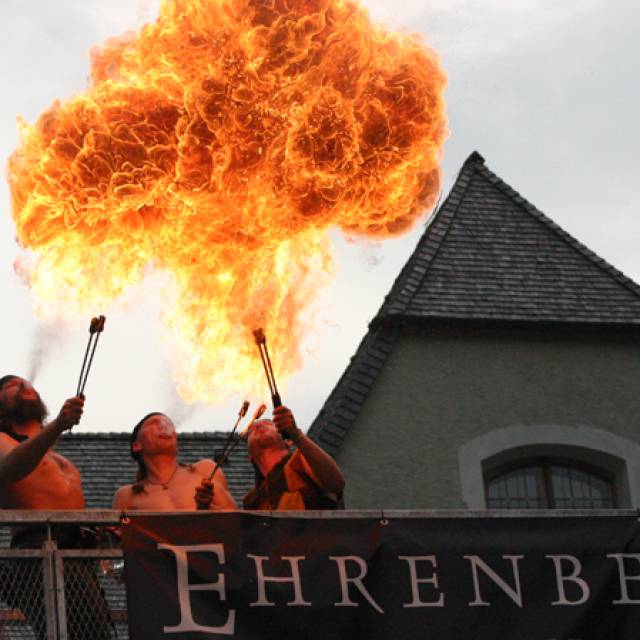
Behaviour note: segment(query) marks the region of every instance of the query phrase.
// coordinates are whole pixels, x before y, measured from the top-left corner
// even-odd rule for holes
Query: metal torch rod
[[[253,333],[255,341],[258,347],[271,395],[274,408],[281,406],[282,402],[277,387],[267,346],[266,337],[262,329],[256,329]]]
[[[212,480],[221,464],[226,460],[230,451],[230,446],[234,435],[242,418],[246,415],[250,405],[249,401],[244,401],[232,430],[226,440],[223,449],[223,451],[219,459],[216,463],[208,479],[210,481]]]
[[[246,438],[251,427],[265,412],[267,408],[265,404],[261,404],[255,412],[247,426],[238,436],[233,442],[230,447],[224,458],[225,459],[221,459],[219,464],[223,464],[230,456],[241,440]]]
[[[106,319],[102,314],[101,316],[92,318],[90,323],[89,332],[89,337],[82,364],[77,389],[77,396],[83,395],[96,350],[100,335],[104,330]]]

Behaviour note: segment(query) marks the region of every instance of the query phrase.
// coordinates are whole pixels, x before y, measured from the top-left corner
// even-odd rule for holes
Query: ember
[[[19,242],[35,256],[28,278],[46,315],[63,316],[109,306],[151,270],[167,272],[172,278],[164,320],[167,335],[179,348],[176,376],[184,400],[214,402],[231,393],[260,388],[261,363],[251,345],[250,330],[263,326],[277,355],[278,377],[286,378],[301,365],[299,347],[308,327],[302,317],[332,270],[327,230],[337,227],[352,236],[387,237],[405,232],[437,200],[440,178],[438,163],[446,132],[443,93],[446,79],[436,56],[418,37],[396,34],[371,23],[364,7],[350,0],[164,0],[158,20],[135,35],[109,41],[92,54],[92,82],[86,93],[54,105],[32,125],[21,123],[21,146],[9,160],[8,175]]]

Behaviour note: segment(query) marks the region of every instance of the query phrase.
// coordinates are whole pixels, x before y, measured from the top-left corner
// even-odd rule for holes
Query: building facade
[[[345,371],[310,430],[310,435],[337,458],[347,477],[348,508],[626,508],[640,505],[640,288],[553,223],[485,166],[484,158],[474,152],[463,166],[448,198],[437,211]]]

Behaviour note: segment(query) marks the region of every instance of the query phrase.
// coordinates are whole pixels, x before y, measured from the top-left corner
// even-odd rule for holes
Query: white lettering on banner
[[[583,604],[589,599],[590,591],[588,584],[579,576],[582,571],[582,566],[580,562],[576,557],[569,555],[546,555],[545,557],[553,561],[555,568],[558,593],[558,600],[552,603],[552,606],[575,606]],[[565,586],[566,582],[571,582],[577,585],[580,589],[582,594],[580,598],[576,600],[568,600],[566,595]],[[572,573],[569,575],[564,575],[562,569],[562,564],[564,560],[572,564]]]
[[[621,595],[621,599],[612,601],[614,605],[629,604],[640,604],[640,599],[630,599],[628,589],[628,582],[635,581],[640,581],[640,575],[627,576],[624,563],[624,559],[632,559],[640,562],[640,554],[608,554],[606,558],[611,558],[616,560],[618,565]]]
[[[224,546],[220,544],[211,544],[179,546],[158,543],[158,549],[170,551],[176,557],[178,598],[180,609],[180,623],[176,626],[163,626],[164,633],[198,632],[225,635],[233,635],[235,630],[235,610],[230,610],[225,624],[218,627],[207,626],[201,625],[194,621],[191,606],[190,591],[214,591],[218,593],[221,601],[226,601],[225,580],[224,574],[219,573],[217,582],[204,584],[189,584],[189,576],[188,553],[212,553],[216,555],[220,564],[225,564]]]
[[[268,600],[266,596],[266,582],[281,583],[291,582],[294,587],[294,600],[287,603],[287,606],[312,606],[310,602],[305,601],[302,594],[302,589],[299,562],[305,559],[304,556],[288,557],[282,557],[282,561],[288,561],[291,566],[291,577],[281,577],[265,576],[263,564],[268,558],[268,556],[257,556],[249,554],[246,556],[254,560],[256,568],[258,587],[258,599],[255,603],[250,603],[250,607],[265,606],[275,606],[275,603]]]
[[[400,560],[408,561],[411,580],[412,598],[412,602],[402,606],[405,608],[431,607],[444,607],[444,594],[441,593],[439,599],[435,601],[424,602],[420,599],[419,584],[432,584],[437,589],[439,588],[437,575],[435,571],[437,567],[437,561],[433,554],[428,556],[399,556]],[[418,578],[416,566],[418,562],[428,562],[432,565],[433,572],[432,576],[428,578]]]
[[[462,556],[471,563],[475,595],[475,600],[469,603],[469,606],[490,606],[490,604],[482,599],[480,592],[478,569],[480,569],[508,596],[513,600],[518,607],[523,608],[518,561],[525,556],[519,555],[503,555],[502,559],[511,561],[515,584],[515,588],[512,588],[499,576],[478,556],[473,555],[471,556]]]
[[[330,556],[329,558],[337,562],[340,580],[342,596],[341,602],[333,604],[336,607],[342,607],[346,606],[357,607],[360,605],[349,598],[349,583],[353,583],[360,592],[373,608],[380,614],[384,614],[383,610],[374,600],[362,582],[367,573],[368,569],[366,562],[361,558],[357,556]],[[360,571],[359,575],[351,578],[347,577],[346,562],[352,562],[358,565]]]

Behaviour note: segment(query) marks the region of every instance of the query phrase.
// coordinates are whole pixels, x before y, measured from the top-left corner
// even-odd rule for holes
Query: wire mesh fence
[[[96,534],[96,526],[86,527],[79,524],[100,525],[93,522],[53,524],[31,514],[22,514],[16,522],[0,516],[0,640],[128,640],[125,587],[122,577],[122,552],[117,548],[102,548],[101,536]],[[37,521],[29,521],[29,515]]]
[[[6,557],[0,559],[0,638],[8,640],[47,640],[47,617],[45,605],[44,576],[43,565],[45,558]]]

